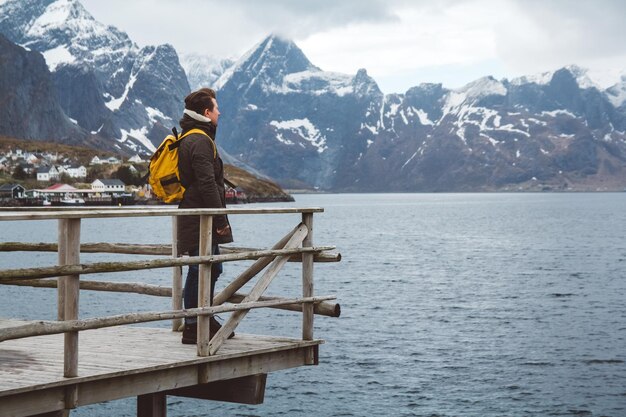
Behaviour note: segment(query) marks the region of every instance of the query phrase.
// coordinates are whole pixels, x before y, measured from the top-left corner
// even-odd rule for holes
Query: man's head
[[[185,108],[210,119],[213,124],[217,126],[220,113],[217,105],[215,90],[208,88],[202,88],[189,94],[185,99]]]

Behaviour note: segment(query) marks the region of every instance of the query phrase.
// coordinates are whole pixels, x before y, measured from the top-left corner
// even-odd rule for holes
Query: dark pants
[[[184,309],[197,308],[198,306],[198,289],[199,265],[189,265],[188,273],[186,279],[184,289]],[[211,281],[210,298],[212,303],[214,295],[215,284],[219,276],[223,272],[222,263],[214,263],[211,268]],[[187,324],[196,323],[197,319],[196,317],[192,317],[184,319]],[[219,254],[219,247],[215,244],[212,248],[212,253],[216,255]],[[190,251],[189,256],[198,256],[200,251],[196,250]]]

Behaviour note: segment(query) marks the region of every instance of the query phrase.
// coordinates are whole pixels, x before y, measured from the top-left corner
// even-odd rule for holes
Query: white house
[[[91,186],[92,190],[100,192],[125,192],[125,184],[121,180],[117,179],[97,179],[92,182]]]
[[[40,158],[36,155],[32,153],[29,153],[25,155],[25,160],[29,163],[36,165],[40,162]]]
[[[73,166],[66,166],[62,168],[62,172],[60,169],[60,173],[64,173],[68,175],[69,177],[74,178],[85,178],[87,175],[87,171],[86,167],[82,166],[83,165],[79,166],[71,165]]]
[[[49,181],[56,180],[59,178],[59,171],[53,166],[50,167],[44,166],[37,169],[37,180],[40,181],[45,182]]]
[[[135,163],[141,163],[146,162],[137,154],[132,157],[128,159],[128,162]]]
[[[96,155],[97,156],[94,156],[90,162],[90,165],[98,165],[102,164],[102,160]]]

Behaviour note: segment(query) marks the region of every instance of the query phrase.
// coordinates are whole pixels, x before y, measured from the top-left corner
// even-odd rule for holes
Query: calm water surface
[[[315,243],[336,245],[344,257],[340,264],[316,264],[316,294],[336,294],[342,306],[342,318],[316,318],[316,336],[328,341],[320,350],[320,365],[269,374],[264,405],[251,407],[168,397],[168,416],[614,416],[626,416],[626,193],[607,194],[392,194],[298,195],[294,206],[323,206],[326,212],[315,216]],[[169,219],[83,220],[83,241],[167,243],[170,233]],[[0,286],[0,317],[55,318],[54,294],[50,290]],[[231,216],[237,244],[270,246],[298,222],[298,216]],[[170,308],[167,300],[153,297],[83,292],[80,311],[83,317]],[[241,332],[299,336],[300,317],[294,314],[256,311],[249,314],[241,325]],[[55,241],[56,222],[10,222],[0,224],[2,241]],[[72,416],[135,416],[135,402],[129,399],[73,410]],[[56,263],[55,254],[0,254],[0,269]],[[299,293],[300,266],[291,264],[270,288],[267,293],[295,296]],[[169,285],[167,271],[152,271],[133,274],[115,274],[114,279]],[[246,265],[228,265],[217,286],[223,285]],[[83,254],[82,261],[111,260],[113,256]]]

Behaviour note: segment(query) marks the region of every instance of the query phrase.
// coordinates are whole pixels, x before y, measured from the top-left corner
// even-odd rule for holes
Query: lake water
[[[315,244],[336,246],[343,256],[341,264],[315,264],[316,295],[336,294],[342,307],[342,318],[316,317],[315,336],[328,341],[320,349],[320,365],[269,374],[264,405],[243,406],[168,397],[168,416],[626,416],[626,193],[600,194],[385,194],[297,195],[294,206],[322,206],[326,211],[315,216]],[[170,232],[168,219],[148,218],[112,220],[83,220],[83,241],[168,242]],[[54,296],[50,290],[0,286],[0,317],[55,318]],[[266,216],[231,216],[238,245],[270,245],[297,224],[299,216],[270,215]],[[169,308],[167,298],[83,292],[80,309],[82,317]],[[250,312],[240,327],[241,332],[299,336],[300,315],[261,311]],[[54,241],[56,233],[55,222],[2,223],[2,240]],[[72,416],[135,416],[135,400],[123,400],[74,410]],[[293,296],[299,294],[300,268],[291,263],[267,293]],[[0,268],[56,263],[56,254],[0,254]],[[115,279],[169,285],[167,271],[151,271],[129,275],[117,274]],[[219,288],[245,266],[229,265],[218,283]],[[82,261],[108,260],[113,256],[84,254]]]

